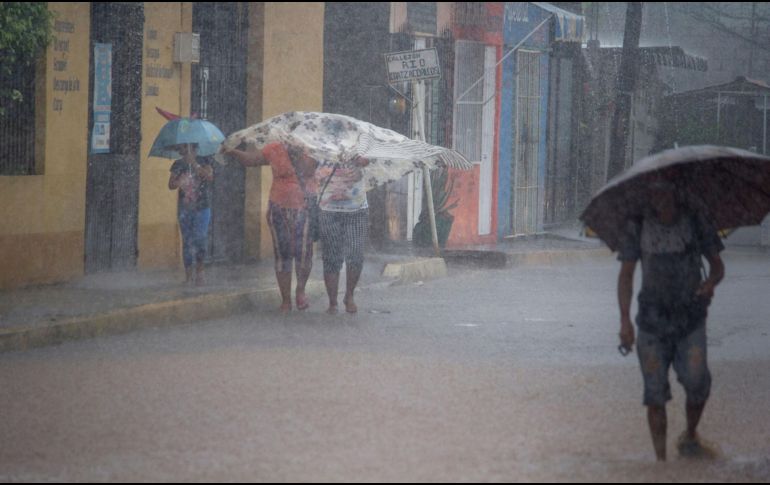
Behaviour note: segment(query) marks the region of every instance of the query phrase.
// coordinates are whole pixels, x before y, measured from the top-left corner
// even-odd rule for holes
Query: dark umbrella
[[[629,170],[612,180],[595,195],[580,218],[586,226],[596,233],[614,252],[617,248],[620,236],[628,219],[642,217],[649,199],[650,182],[663,178],[675,184],[681,200],[691,209],[701,211],[719,229],[730,229],[761,223],[770,210],[770,158],[740,149],[714,146],[691,146],[665,151],[639,161]]]

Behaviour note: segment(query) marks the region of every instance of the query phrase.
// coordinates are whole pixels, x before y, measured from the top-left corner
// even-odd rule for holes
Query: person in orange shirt
[[[273,241],[275,258],[275,269],[282,300],[280,310],[286,312],[292,309],[291,294],[292,272],[292,262],[297,275],[296,296],[297,309],[304,310],[310,305],[304,290],[312,268],[313,248],[313,239],[310,233],[310,217],[306,200],[315,196],[317,188],[314,175],[316,162],[297,149],[277,142],[266,145],[260,152],[248,152],[236,149],[225,150],[223,154],[235,157],[244,167],[263,166],[268,165],[272,168],[273,180],[270,191],[267,218]]]

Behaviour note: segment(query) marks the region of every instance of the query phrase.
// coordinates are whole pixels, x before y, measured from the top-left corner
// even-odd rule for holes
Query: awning
[[[578,42],[583,44],[585,31],[584,27],[585,23],[583,16],[567,11],[548,3],[532,2],[533,5],[554,15],[555,23],[555,41]]]
[[[643,63],[654,64],[660,66],[677,68],[702,72],[708,71],[708,63],[706,59],[687,54],[681,47],[676,46],[672,47],[648,47],[640,48],[640,52]]]
[[[639,62],[644,65],[654,65],[703,72],[708,71],[708,61],[705,59],[687,54],[680,46],[664,47],[651,47],[639,47]],[[605,48],[601,48],[602,54],[618,58],[622,53],[622,47],[613,47]]]
[[[727,83],[689,91],[675,94],[675,96],[689,96],[707,94],[716,94],[720,93],[738,95],[750,95],[759,96],[770,95],[770,86],[762,80],[751,79],[743,76],[738,76],[734,81]]]

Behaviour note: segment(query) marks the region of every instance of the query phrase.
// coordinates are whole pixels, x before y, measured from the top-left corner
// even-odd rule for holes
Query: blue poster
[[[112,44],[95,43],[94,48],[94,87],[93,118],[94,122],[91,143],[91,153],[110,153],[110,130],[112,83]]]

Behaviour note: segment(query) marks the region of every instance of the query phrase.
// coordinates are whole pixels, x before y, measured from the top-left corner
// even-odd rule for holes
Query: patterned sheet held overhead
[[[281,142],[304,149],[307,154],[324,164],[333,163],[345,164],[358,155],[372,162],[364,169],[368,190],[382,184],[397,180],[415,169],[443,167],[470,170],[472,165],[465,157],[456,151],[408,138],[393,131],[345,115],[311,112],[287,112],[232,134],[223,142],[223,147],[229,149],[261,150],[265,145],[274,142]],[[222,163],[228,158],[220,153],[215,158]]]

